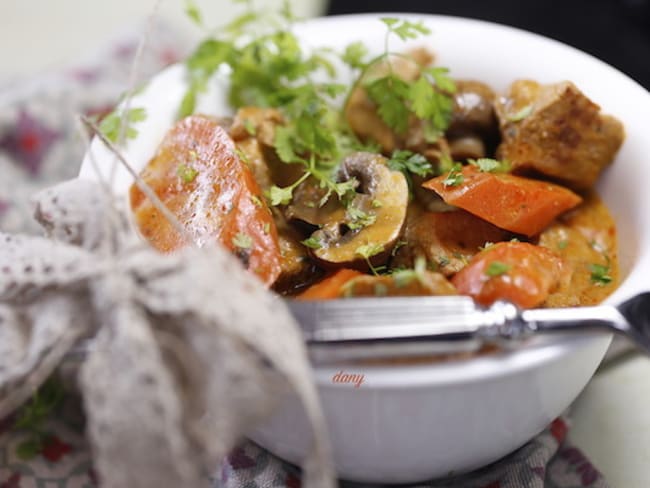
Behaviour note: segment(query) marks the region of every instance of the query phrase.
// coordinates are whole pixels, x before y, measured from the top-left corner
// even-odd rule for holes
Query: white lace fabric
[[[0,419],[19,406],[47,379],[81,338],[89,338],[87,356],[80,368],[79,383],[88,421],[87,431],[101,485],[106,488],[180,486],[192,488],[205,485],[205,477],[252,426],[266,418],[289,391],[300,397],[314,430],[312,451],[305,456],[303,482],[308,487],[328,487],[334,484],[325,424],[304,346],[297,325],[283,303],[221,247],[189,248],[171,255],[158,254],[133,235],[124,216],[98,184],[75,179],[42,192],[35,199],[36,217],[48,234],[45,238],[0,234]]]

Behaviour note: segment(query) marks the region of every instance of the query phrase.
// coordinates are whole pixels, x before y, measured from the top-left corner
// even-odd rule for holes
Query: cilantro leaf
[[[507,264],[500,261],[492,261],[488,266],[485,271],[485,275],[489,277],[495,277],[500,276],[506,273],[510,270],[511,266]]]
[[[468,159],[468,163],[478,168],[480,172],[503,173],[510,171],[510,164],[506,161],[499,161],[494,159],[488,158],[481,158],[477,159]]]
[[[595,264],[591,264],[589,268],[590,268],[591,276],[590,275],[591,282],[598,286],[604,286],[612,282],[613,279],[611,275],[610,267],[609,265]]]
[[[388,167],[393,170],[402,172],[406,178],[409,189],[412,193],[413,182],[411,173],[423,177],[433,174],[433,168],[431,164],[423,155],[406,150],[395,150],[391,156],[387,163]]]
[[[349,220],[347,224],[350,229],[355,230],[363,228],[371,225],[375,223],[376,219],[376,215],[368,213],[357,207],[351,205],[347,208],[346,215]]]
[[[99,129],[107,139],[114,143],[118,142],[122,128],[123,111],[116,109],[104,118],[99,125]],[[124,130],[125,139],[133,139],[137,137],[138,131],[132,126],[145,120],[147,116],[146,109],[142,107],[134,107],[129,109],[125,118],[126,126]]]
[[[190,183],[194,181],[199,172],[194,168],[182,163],[178,165],[176,173],[179,178],[185,183]]]
[[[383,245],[379,244],[368,243],[360,246],[355,249],[355,253],[361,257],[367,260],[372,257],[384,251]]]
[[[348,45],[345,50],[342,56],[342,60],[353,69],[364,69],[366,66],[365,58],[368,54],[368,50],[366,46],[361,42],[355,42]]]
[[[459,163],[455,163],[449,171],[446,177],[443,181],[443,186],[458,186],[464,182],[464,176],[462,173],[462,165]]]
[[[518,122],[528,117],[533,111],[533,106],[531,105],[526,105],[514,114],[507,116],[507,120],[511,122]]]
[[[410,112],[409,108],[405,102],[407,101],[410,89],[407,82],[393,75],[390,75],[376,79],[365,86],[367,93],[370,98],[377,106],[377,111],[379,115],[386,124],[400,134],[404,134],[408,128],[408,124]]]
[[[202,26],[203,22],[202,16],[201,12],[196,4],[193,0],[186,0],[185,5],[185,12],[188,17],[198,26]]]
[[[322,242],[317,238],[312,236],[300,242],[304,245],[309,248],[314,249],[319,249],[323,247]]]
[[[434,66],[426,69],[424,72],[431,76],[437,88],[445,92],[451,93],[455,93],[457,89],[455,84],[453,80],[449,75],[449,69],[445,67]]]
[[[282,188],[275,185],[272,185],[269,190],[268,195],[270,199],[270,204],[273,206],[281,205],[285,205],[289,204],[292,198],[293,194],[293,187],[291,186]]]
[[[424,25],[422,21],[414,22],[404,19],[400,19],[389,17],[385,17],[380,19],[388,28],[390,33],[393,33],[398,36],[401,40],[414,39],[422,35],[427,35],[431,33],[431,30]]]
[[[241,232],[235,235],[232,239],[232,244],[236,247],[240,249],[250,249],[253,244],[253,239],[247,234]]]

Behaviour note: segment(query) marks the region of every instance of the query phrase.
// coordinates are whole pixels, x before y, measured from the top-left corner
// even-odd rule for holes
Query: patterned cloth
[[[0,230],[30,232],[36,229],[31,217],[29,194],[49,184],[73,177],[77,172],[84,148],[76,123],[77,113],[102,114],[109,110],[126,87],[131,61],[136,49],[137,35],[113,43],[87,63],[63,72],[40,77],[36,80],[0,84]],[[46,438],[30,451],[30,431],[16,427],[16,417],[0,420],[0,488],[90,488],[98,485],[84,436],[83,416],[76,398],[70,394],[45,426]],[[569,424],[563,419],[557,419],[541,434],[507,458],[474,473],[455,479],[421,484],[420,486],[478,488],[531,488],[608,487],[607,483],[580,450],[564,441]],[[249,441],[232,452],[206,486],[233,488],[282,487],[295,488],[300,486],[300,474],[296,468],[283,462]],[[142,80],[184,55],[175,36],[159,25],[153,31],[139,71]],[[342,481],[342,486],[362,486]]]

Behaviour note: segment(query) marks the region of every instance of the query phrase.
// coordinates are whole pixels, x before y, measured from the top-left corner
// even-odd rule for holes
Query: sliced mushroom
[[[354,196],[343,215],[337,212],[332,213],[332,219],[323,224],[321,229],[313,233],[311,239],[321,247],[312,250],[313,256],[325,267],[352,267],[364,270],[368,268],[364,253],[368,258],[374,267],[386,261],[398,239],[404,225],[409,198],[408,187],[405,177],[401,172],[390,170],[386,164],[386,159],[380,155],[360,152],[350,155],[342,162],[338,176],[339,181],[348,181],[354,177],[359,183]]]
[[[315,178],[311,177],[296,187],[293,193],[293,197],[291,203],[287,206],[284,215],[290,221],[298,221],[306,223],[312,226],[321,226],[333,220],[341,220],[345,214],[345,209],[337,199],[333,198],[327,199],[328,190],[322,187]]]
[[[498,123],[495,112],[494,103],[496,97],[494,91],[487,85],[481,82],[469,80],[456,80],[457,91],[454,95],[454,104],[452,120],[448,129],[448,133],[452,136],[471,134],[478,134],[487,135],[498,131]]]
[[[456,161],[470,159],[478,159],[486,156],[486,149],[484,141],[478,135],[469,135],[456,138],[450,141],[450,151],[452,159]]]

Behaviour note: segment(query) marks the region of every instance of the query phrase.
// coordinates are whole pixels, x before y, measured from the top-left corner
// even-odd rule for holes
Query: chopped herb
[[[462,173],[462,165],[459,163],[455,163],[453,167],[449,171],[446,177],[443,181],[443,186],[458,186],[464,182],[464,176]]]
[[[398,240],[393,248],[391,252],[391,256],[395,256],[399,249],[407,244],[407,241],[403,240]]]
[[[492,261],[489,265],[485,271],[485,275],[489,277],[495,277],[500,276],[508,272],[511,266],[505,263],[498,261]]]
[[[369,268],[374,275],[378,275],[381,270],[386,268],[384,267],[375,267],[371,264],[370,258],[378,254],[382,253],[384,249],[383,245],[379,244],[375,244],[369,243],[370,244],[363,245],[356,248],[355,253],[361,257],[365,260]]]
[[[438,263],[440,267],[444,267],[450,264],[450,261],[448,257],[443,255],[438,257]]]
[[[245,152],[238,148],[235,148],[235,153],[239,158],[239,159],[247,165],[249,165],[250,161],[248,156]]]
[[[270,200],[270,204],[273,206],[281,205],[285,205],[289,204],[293,196],[293,190],[306,179],[309,175],[309,173],[305,173],[302,177],[292,184],[286,187],[280,187],[273,185],[269,188],[267,196]]]
[[[411,284],[418,276],[416,271],[412,269],[401,269],[393,272],[392,277],[396,286],[399,288],[405,287]]]
[[[477,159],[469,159],[468,162],[472,165],[478,168],[480,172],[503,173],[510,171],[510,163],[506,161],[499,161],[494,159],[488,158],[481,158]]]
[[[563,250],[566,249],[569,243],[570,242],[566,239],[562,240],[557,243],[557,247],[559,250]]]
[[[192,167],[182,163],[177,167],[176,175],[185,183],[189,183],[193,182],[199,173],[199,171]]]
[[[381,283],[375,283],[374,286],[374,295],[380,297],[386,296],[388,293],[388,288],[385,284]]]
[[[402,40],[414,39],[422,35],[429,35],[432,31],[421,22],[413,22],[403,19],[389,17],[385,17],[380,19],[388,28],[389,32],[395,34]]]
[[[355,42],[348,45],[345,50],[342,56],[342,60],[353,69],[362,69],[366,67],[366,63],[363,59],[368,55],[368,51],[365,45],[361,42]]]
[[[413,280],[421,280],[426,270],[426,259],[422,256],[417,256],[415,260],[414,267],[413,269],[403,269],[395,270],[392,275],[396,286],[401,288],[407,286],[413,282]]]
[[[250,249],[253,244],[253,239],[247,234],[240,232],[231,240],[234,246],[240,249]]]
[[[594,239],[589,242],[590,247],[596,251],[600,253],[604,253],[605,251],[604,246],[600,243]]]
[[[347,224],[350,229],[355,230],[363,228],[371,225],[375,223],[376,219],[376,215],[368,213],[358,208],[359,207],[349,206],[347,209],[347,217],[350,219]]]
[[[104,118],[98,126],[103,135],[113,143],[117,143],[122,131],[122,125],[123,111],[116,109]],[[138,131],[132,126],[147,119],[147,114],[145,108],[139,107],[134,107],[129,110],[124,119],[126,123],[124,130],[124,135],[126,139],[133,139],[137,137]]]
[[[188,17],[198,26],[202,26],[203,22],[201,13],[196,3],[192,0],[186,0],[185,5],[185,12]]]
[[[383,204],[380,200],[376,199],[374,200],[373,200],[371,205],[372,205],[373,208],[380,208],[384,205]]]
[[[270,202],[272,206],[282,205],[286,205],[292,200],[292,195],[293,187],[289,186],[289,187],[282,188],[275,185],[272,185],[269,190]]]
[[[410,190],[412,191],[413,183],[411,174],[414,174],[423,177],[433,174],[433,168],[430,162],[422,155],[406,150],[395,150],[392,154],[387,164],[389,168],[395,171],[399,171],[403,173],[407,181]]]
[[[368,259],[384,251],[383,245],[379,244],[374,244],[368,243],[370,244],[363,245],[356,248],[355,253],[356,254],[365,259]]]
[[[312,236],[302,241],[301,240],[302,244],[309,248],[314,249],[320,249],[324,246],[322,246],[322,242],[317,238]]]
[[[526,105],[514,114],[511,115],[507,117],[507,120],[511,122],[517,122],[522,120],[526,118],[531,114],[533,110],[533,106],[531,105]]]
[[[598,286],[604,286],[612,282],[612,278],[610,274],[610,265],[594,264],[590,264],[591,278],[590,276],[591,282]]]

